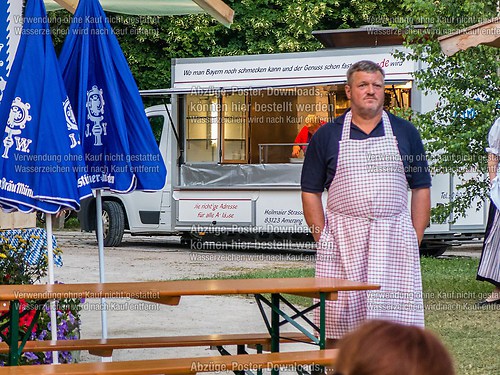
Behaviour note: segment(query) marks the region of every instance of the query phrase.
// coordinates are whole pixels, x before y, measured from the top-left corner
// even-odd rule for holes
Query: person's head
[[[307,115],[304,121],[306,127],[307,127],[310,134],[314,134],[319,128],[324,123],[320,120],[319,116],[312,114],[308,114],[310,115]]]
[[[384,80],[385,74],[382,68],[377,64],[371,61],[366,60],[362,60],[351,65],[347,72],[347,83],[345,87],[347,98],[351,100],[351,108],[353,112],[364,117],[372,117],[381,114],[384,102]]]
[[[436,336],[430,332],[419,327],[403,325],[387,321],[373,320],[364,324],[340,340],[338,358],[335,368],[337,375],[455,375],[452,359],[447,350]]]

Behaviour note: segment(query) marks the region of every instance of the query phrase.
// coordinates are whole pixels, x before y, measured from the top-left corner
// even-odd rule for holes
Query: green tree
[[[197,15],[162,17],[143,17],[108,14],[110,20],[139,87],[143,89],[165,88],[171,85],[171,58],[220,56],[308,51],[320,49],[321,45],[312,34],[312,30],[321,30],[356,27],[367,24],[379,23],[387,18],[393,18],[402,13],[400,1],[391,0],[387,1],[307,0],[226,0],[225,2],[235,10],[234,24],[227,29],[208,15]],[[61,11],[50,16],[56,45],[61,45],[67,29],[69,17],[67,12]]]
[[[406,59],[424,62],[423,68],[415,74],[419,88],[427,92],[433,91],[439,95],[439,101],[435,109],[425,114],[414,114],[413,121],[419,128],[426,143],[427,153],[434,173],[451,173],[462,180],[448,205],[433,207],[433,218],[441,222],[445,221],[453,211],[455,218],[464,214],[477,197],[485,198],[488,192],[487,165],[487,156],[485,152],[488,131],[494,121],[500,114],[500,79],[498,75],[499,61],[499,50],[491,47],[479,46],[458,53],[450,57],[446,56],[441,52],[437,37],[485,20],[494,16],[496,12],[494,1],[439,1],[423,0],[415,1],[405,0],[403,4],[406,10],[405,18],[394,23],[400,27],[411,28],[412,24],[422,24],[427,27],[427,31],[416,31],[408,34],[406,41],[412,52],[405,54]],[[482,202],[478,202],[476,209],[480,208]],[[480,172],[474,175],[466,172]]]
[[[310,0],[226,0],[225,2],[235,10],[234,24],[227,29],[208,15],[195,15],[164,17],[144,17],[108,14],[110,20],[139,87],[143,89],[165,88],[170,87],[171,77],[171,58],[198,57],[309,51],[320,49],[321,45],[312,34],[313,30],[348,28],[377,23],[400,15],[402,11],[400,2],[395,0],[384,1]],[[60,49],[64,40],[71,17],[65,10],[50,13],[51,28],[56,48]]]

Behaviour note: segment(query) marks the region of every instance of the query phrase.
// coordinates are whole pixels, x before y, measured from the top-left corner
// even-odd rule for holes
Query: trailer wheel
[[[105,247],[113,247],[121,245],[125,227],[125,221],[123,209],[119,203],[114,201],[104,201],[102,204],[102,212],[104,244]]]
[[[425,256],[434,257],[438,257],[444,254],[446,250],[451,246],[443,240],[423,240],[420,246],[420,255]]]

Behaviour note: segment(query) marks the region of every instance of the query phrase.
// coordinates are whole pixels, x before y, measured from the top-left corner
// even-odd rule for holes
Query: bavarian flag
[[[7,210],[19,209],[24,212],[39,210],[49,213],[56,213],[62,208],[79,209],[81,199],[91,195],[83,156],[78,128],[65,88],[60,69],[51,39],[46,11],[42,0],[27,0],[23,27],[18,27],[21,37],[17,51],[3,95],[0,111],[0,128],[3,132],[0,148],[0,205]]]
[[[80,133],[91,187],[125,193],[134,190],[159,190],[165,185],[166,169],[151,128],[145,114],[143,104],[137,87],[121,49],[107,18],[98,0],[80,0],[59,58],[70,101],[74,104],[75,115],[80,126]]]

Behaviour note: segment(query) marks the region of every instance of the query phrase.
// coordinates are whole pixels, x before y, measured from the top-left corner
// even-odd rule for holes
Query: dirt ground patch
[[[180,246],[177,238],[159,237],[132,237],[127,235],[122,247],[105,249],[105,276],[107,282],[165,280],[187,278],[214,278],[254,270],[299,267],[312,267],[314,263],[313,255],[260,252],[246,252],[198,250]],[[253,297],[204,297],[183,297],[178,306],[165,306],[144,302],[123,299],[107,300],[108,337],[166,336],[226,333],[266,332],[266,328]],[[99,282],[98,252],[94,234],[62,231],[55,233],[58,245],[63,251],[63,266],[55,269],[55,280],[65,283]],[[183,348],[116,351],[113,356],[113,360],[127,360],[143,358],[182,357],[202,355],[218,355],[217,351],[203,348]],[[101,338],[101,302],[97,300],[87,300],[82,311],[82,338]],[[99,359],[82,352],[81,361]],[[293,345],[289,350],[300,350],[300,345]]]

